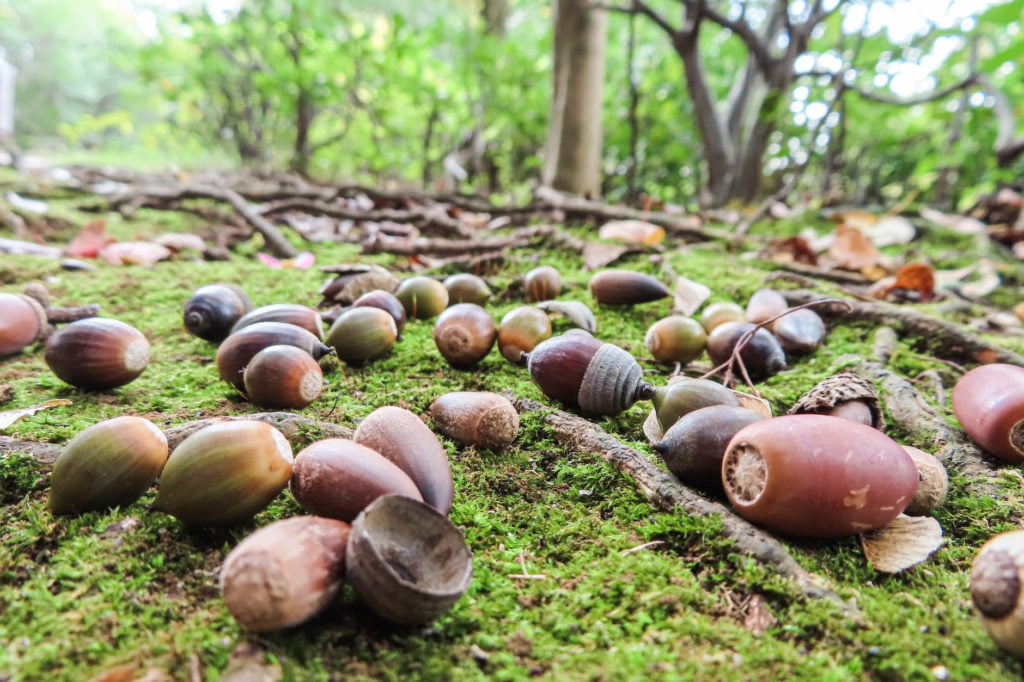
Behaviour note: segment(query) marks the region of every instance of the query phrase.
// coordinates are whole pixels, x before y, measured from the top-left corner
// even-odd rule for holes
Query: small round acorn
[[[319,397],[323,389],[323,374],[318,362],[309,354],[302,349],[287,345],[274,345],[260,350],[251,360],[242,373],[246,394],[253,404],[270,409],[303,409]]]
[[[438,317],[433,330],[434,341],[440,353],[453,367],[460,368],[472,367],[486,357],[494,345],[498,335],[498,328],[490,314],[482,307],[473,303],[458,303],[444,310]]]

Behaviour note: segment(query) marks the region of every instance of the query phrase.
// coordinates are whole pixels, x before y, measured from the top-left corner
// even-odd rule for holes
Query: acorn
[[[656,416],[663,431],[666,431],[683,416],[695,410],[714,405],[740,406],[740,402],[735,393],[723,385],[711,380],[684,377],[663,386],[655,387],[652,399]]]
[[[884,431],[884,418],[881,410],[877,391],[871,382],[853,373],[843,372],[825,378],[800,397],[790,410],[788,414],[821,414],[839,417],[871,426]]]
[[[496,341],[498,333],[497,326],[489,313],[479,305],[472,303],[458,303],[444,310],[438,317],[433,330],[434,341],[440,353],[454,368],[467,368],[476,364],[488,354]]]
[[[824,339],[826,331],[825,324],[819,315],[811,309],[805,308],[793,310],[775,321],[771,326],[771,331],[777,339],[782,348],[787,354],[804,355],[815,351]]]
[[[562,279],[558,270],[549,264],[531,269],[524,277],[523,287],[526,300],[531,302],[540,301],[556,298],[562,291]]]
[[[234,386],[241,394],[245,395],[244,380],[244,370],[254,356],[263,349],[275,345],[288,345],[301,349],[317,360],[332,352],[332,348],[320,341],[313,333],[294,325],[281,322],[257,322],[238,330],[222,342],[217,351],[216,362],[220,377]]]
[[[775,374],[786,366],[786,357],[778,341],[770,332],[763,328],[758,328],[748,339],[740,351],[739,356],[751,380],[755,382],[761,381]],[[734,349],[742,337],[756,326],[747,322],[726,322],[715,327],[709,334],[707,342],[707,350],[709,357],[714,365],[720,365],[728,361],[732,355]],[[738,367],[733,374],[740,376]]]
[[[461,530],[435,509],[426,504],[401,495],[385,495],[372,502],[353,522],[346,553],[346,577],[362,600],[378,615],[392,622],[403,624],[423,624],[448,611],[468,588],[472,577],[472,557]]]
[[[358,366],[385,356],[391,351],[397,341],[398,331],[394,318],[385,310],[370,306],[351,307],[341,314],[328,331],[325,338],[325,343],[333,348],[339,359],[350,365]]]
[[[266,409],[303,409],[319,397],[323,389],[323,374],[318,362],[308,353],[297,347],[285,345],[274,345],[261,350],[253,356],[243,373],[243,381],[247,398],[254,404]]]
[[[227,283],[217,283],[201,287],[194,292],[186,302],[184,308],[184,326],[190,334],[209,341],[219,342],[228,336],[237,321],[253,309],[252,301],[239,286]]]
[[[103,390],[118,387],[130,382],[139,376],[147,366],[150,356],[150,344],[142,333],[132,326],[118,320],[102,318],[85,318],[64,326],[49,337],[45,351],[45,361],[56,376],[68,384],[87,390]]]
[[[920,515],[929,514],[941,505],[948,493],[948,476],[945,468],[941,462],[933,455],[915,447],[904,445],[903,447],[911,457],[919,474],[919,484],[911,502],[903,512],[909,515]]]
[[[545,312],[535,306],[520,306],[510,311],[503,316],[498,328],[498,346],[501,353],[508,361],[517,364],[525,364],[525,354],[530,352],[539,343],[551,337],[552,329],[549,317]]]
[[[970,576],[970,591],[973,604],[987,633],[999,647],[1020,658],[1024,658],[1024,601],[1022,597],[1024,578],[1024,530],[1015,530],[995,535],[983,545],[974,559]]]
[[[208,426],[190,435],[173,450],[160,476],[158,494],[153,506],[186,524],[200,526],[227,526],[245,521],[267,506],[287,484],[292,472],[292,450],[285,436],[273,426],[260,421],[227,421]]]
[[[398,279],[385,268],[374,264],[343,264],[320,269],[336,274],[322,286],[319,292],[322,297],[319,307],[329,307],[332,303],[351,304],[365,293],[375,290],[382,290],[393,293],[399,284]]]
[[[438,315],[448,306],[449,300],[448,292],[444,285],[437,280],[427,276],[417,275],[408,278],[402,281],[395,292],[396,296],[402,304],[408,316],[414,319],[429,319]]]
[[[351,307],[374,307],[384,310],[390,314],[395,321],[397,332],[399,340],[405,328],[407,318],[404,306],[392,293],[382,290],[373,290],[363,294],[354,300]]]
[[[709,334],[718,326],[726,322],[737,322],[745,320],[745,310],[737,304],[732,302],[725,301],[712,303],[705,307],[697,319],[704,328],[706,333]]]
[[[419,417],[410,411],[396,406],[383,406],[375,410],[360,422],[353,436],[353,440],[376,451],[395,464],[411,478],[421,492],[423,500],[444,514],[450,512],[453,496],[453,486],[451,470],[446,451],[437,437]]]
[[[553,337],[537,345],[529,354],[527,363],[531,378],[547,397],[594,415],[615,415],[627,409],[640,399],[651,399],[655,392],[654,387],[643,381],[642,370],[637,362],[629,353],[613,344],[603,342],[581,330],[571,330],[563,335]]]
[[[397,466],[375,450],[348,439],[332,438],[315,442],[300,451],[295,458],[290,486],[291,493],[302,507],[313,514],[350,522],[370,503],[382,494],[396,493],[422,500],[422,495],[410,477]]]
[[[830,416],[803,414],[777,417],[754,422],[740,430],[730,442],[723,460],[722,474],[723,486],[731,504],[741,516],[756,524],[792,537],[829,538],[861,533],[884,526],[898,516],[911,501],[918,485],[919,476],[912,459],[900,445],[879,431],[868,426]]]
[[[733,436],[747,425],[766,418],[752,410],[735,405],[719,404],[703,407],[687,413],[668,428],[662,439],[652,444],[652,449],[660,455],[669,470],[682,482],[707,492],[722,493],[722,463],[725,452]]]
[[[443,284],[448,291],[450,303],[474,303],[481,306],[485,305],[490,299],[492,294],[486,282],[479,276],[468,273],[459,273],[451,275],[444,280]]]
[[[46,312],[42,305],[34,299],[23,294],[0,293],[0,358],[16,353],[31,344],[46,338],[48,324]]]
[[[631,305],[644,303],[670,297],[671,293],[667,286],[657,279],[649,275],[629,270],[607,270],[596,273],[590,280],[589,287],[591,294],[598,303],[609,305]]]
[[[702,354],[706,348],[707,336],[702,326],[694,319],[681,315],[671,315],[655,322],[648,329],[645,336],[645,344],[656,361],[668,364],[676,363],[685,364],[694,360]]]
[[[462,445],[499,451],[508,448],[518,435],[519,423],[518,411],[508,399],[497,393],[481,391],[448,392],[436,398],[430,406],[430,415],[437,429],[443,434]]]
[[[743,319],[754,324],[763,323],[780,315],[789,309],[789,303],[781,292],[773,289],[758,289],[750,298],[746,307]]]
[[[345,566],[345,556],[350,530],[349,524],[338,520],[311,516],[298,516],[274,522],[249,534],[227,555],[220,571],[219,584],[222,597],[229,612],[242,627],[255,632],[268,632],[288,628],[310,619],[329,605],[342,584]]]
[[[55,514],[79,513],[119,505],[127,505],[139,499],[157,479],[168,457],[168,442],[162,431],[147,419],[135,416],[122,416],[97,423],[82,430],[65,446],[54,463],[50,481],[48,507]]]
[[[952,406],[954,414],[967,435],[982,448],[1004,461],[1015,464],[1024,462],[1024,368],[1004,363],[995,363],[974,368],[961,376],[954,386],[952,393]]]
[[[232,328],[232,333],[257,322],[281,322],[296,325],[310,332],[320,340],[324,338],[324,327],[319,312],[315,309],[305,305],[289,303],[279,303],[259,307],[252,310],[240,318]]]

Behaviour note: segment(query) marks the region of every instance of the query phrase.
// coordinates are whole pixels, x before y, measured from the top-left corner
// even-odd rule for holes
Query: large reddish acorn
[[[954,386],[952,393],[952,406],[955,416],[966,433],[980,446],[1002,460],[1015,464],[1024,462],[1024,368],[1014,365],[997,363],[977,367],[963,375]]]

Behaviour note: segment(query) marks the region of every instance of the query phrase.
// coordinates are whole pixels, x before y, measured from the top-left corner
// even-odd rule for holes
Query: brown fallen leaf
[[[816,252],[805,238],[798,236],[793,236],[785,239],[773,241],[771,245],[770,258],[775,262],[794,262],[812,266],[818,266],[818,257]]]
[[[88,682],[133,682],[138,666],[136,663],[128,663],[100,673],[91,678]]]
[[[881,253],[861,231],[844,223],[836,227],[835,239],[827,252],[836,262],[837,267],[858,271],[874,266],[879,262]]]
[[[929,302],[934,298],[935,286],[934,268],[928,263],[909,263],[900,267],[896,273],[896,279],[885,292],[886,296],[896,293],[902,299],[910,292],[916,292],[918,302]]]
[[[628,253],[638,250],[636,246],[594,242],[589,242],[584,245],[583,254],[584,269],[589,270],[596,270],[612,263]]]
[[[4,430],[19,420],[25,417],[31,416],[40,411],[56,407],[71,405],[72,401],[65,399],[53,399],[28,408],[19,409],[0,412],[0,431]]]
[[[878,571],[885,573],[897,573],[924,561],[930,557],[942,544],[943,533],[938,521],[929,516],[908,516],[901,514],[885,526],[860,536],[862,548],[870,564]]]
[[[601,226],[598,233],[598,238],[618,241],[630,244],[636,244],[648,246],[659,244],[664,240],[665,230],[661,227],[645,221],[632,219],[611,221]]]

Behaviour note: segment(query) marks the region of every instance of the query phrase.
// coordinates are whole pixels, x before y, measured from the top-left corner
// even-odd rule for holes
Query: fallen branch
[[[295,197],[281,200],[268,205],[261,209],[260,214],[265,215],[287,211],[299,211],[312,215],[320,215],[342,220],[350,220],[360,222],[383,222],[387,221],[405,224],[416,224],[422,229],[431,229],[443,235],[456,235],[460,237],[471,237],[474,232],[470,225],[455,218],[450,217],[445,206],[435,205],[410,210],[382,209],[361,210],[323,201]]]
[[[675,477],[661,469],[638,452],[624,445],[597,425],[577,416],[554,409],[532,400],[520,398],[513,402],[520,413],[540,413],[555,437],[560,441],[579,452],[597,453],[607,462],[614,465],[634,479],[640,489],[650,501],[666,512],[673,512],[677,507],[690,516],[700,517],[716,515],[722,519],[724,535],[732,540],[739,551],[796,582],[804,596],[815,598],[825,598],[841,602],[840,598],[824,584],[824,580],[802,568],[779,541],[736,515],[725,506],[702,496],[681,484]]]

